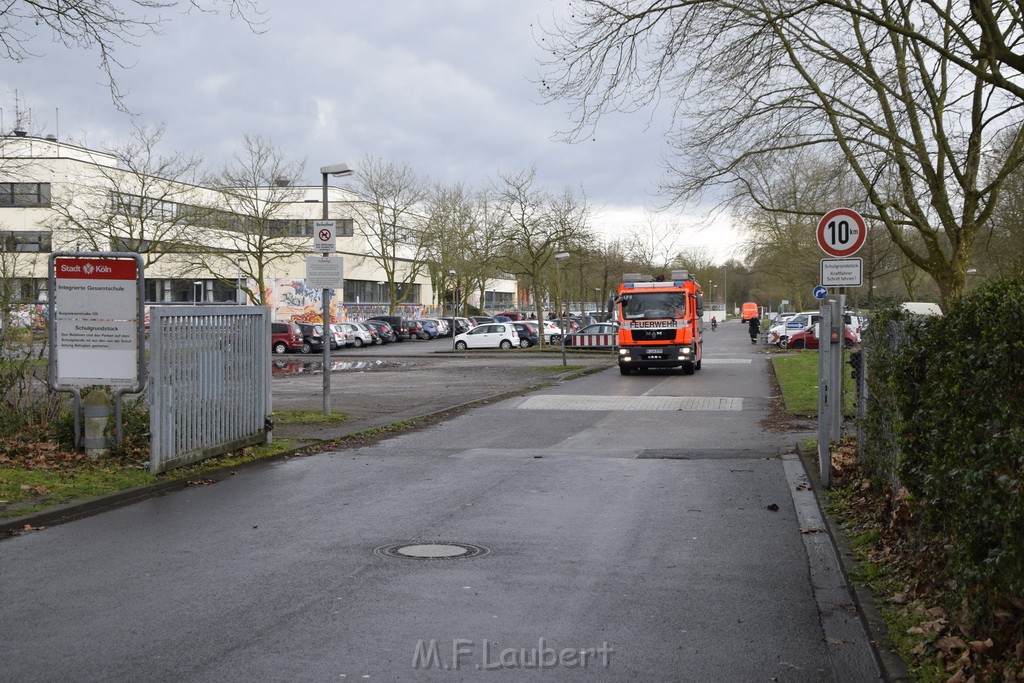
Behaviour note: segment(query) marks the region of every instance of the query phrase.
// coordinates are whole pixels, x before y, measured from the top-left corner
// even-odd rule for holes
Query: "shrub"
[[[1024,595],[1024,451],[1024,312],[1024,282],[1002,281],[987,286],[958,302],[943,319],[911,320],[893,310],[886,311],[869,327],[869,389],[872,403],[865,428],[870,443],[866,465],[872,477],[891,482],[894,478],[910,492],[921,545],[938,540],[946,551],[948,577],[957,600],[972,605],[976,620],[988,621],[1003,601]],[[885,445],[886,441],[895,445],[895,460]]]

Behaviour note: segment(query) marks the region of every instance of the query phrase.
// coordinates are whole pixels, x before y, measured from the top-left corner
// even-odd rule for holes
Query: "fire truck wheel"
[[[695,367],[693,363],[687,363],[682,365],[682,374],[687,375],[693,375],[695,371]]]
[[[627,367],[621,365],[619,366],[620,374],[623,375],[630,375],[631,373],[631,369]]]
[[[695,365],[695,370],[699,371],[701,368],[701,366],[702,360],[698,360]]]

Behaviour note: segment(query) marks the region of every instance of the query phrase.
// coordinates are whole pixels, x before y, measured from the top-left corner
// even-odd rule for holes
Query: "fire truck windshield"
[[[686,293],[679,291],[665,292],[633,293],[621,295],[620,299],[622,310],[622,318],[625,320],[659,318],[680,318],[685,317],[686,307]]]

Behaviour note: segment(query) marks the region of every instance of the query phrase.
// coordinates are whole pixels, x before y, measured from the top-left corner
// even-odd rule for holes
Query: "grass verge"
[[[776,354],[772,358],[772,364],[782,392],[787,411],[793,415],[803,417],[816,417],[818,412],[818,352],[814,350],[805,350]],[[856,410],[855,385],[852,379],[852,368],[844,362],[843,367],[845,376],[843,385],[844,395],[844,415],[853,416]]]

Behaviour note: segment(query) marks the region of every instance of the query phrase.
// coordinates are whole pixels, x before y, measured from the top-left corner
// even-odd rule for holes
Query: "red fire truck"
[[[628,375],[634,370],[679,367],[683,374],[692,374],[701,368],[702,344],[700,329],[703,306],[701,287],[687,271],[676,270],[671,272],[669,280],[636,273],[625,273],[615,301],[615,317],[619,323],[618,363],[621,374]]]

